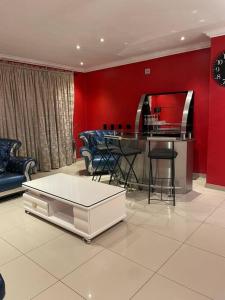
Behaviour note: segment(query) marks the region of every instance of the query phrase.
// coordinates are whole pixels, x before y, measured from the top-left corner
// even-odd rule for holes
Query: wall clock
[[[224,87],[225,87],[225,52],[224,50],[215,60],[213,66],[213,77],[216,82],[220,85]]]

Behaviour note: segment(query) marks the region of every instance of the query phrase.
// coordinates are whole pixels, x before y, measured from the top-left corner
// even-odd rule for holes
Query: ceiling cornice
[[[206,42],[204,42],[184,47],[181,47],[163,51],[157,52],[145,55],[137,56],[122,60],[110,62],[111,63],[104,64],[89,68],[84,68],[84,72],[90,72],[108,68],[120,66],[133,63],[149,60],[153,59],[172,55],[191,51],[198,50],[211,47],[210,46],[210,41]]]
[[[4,54],[0,53],[0,59],[7,60],[15,62],[23,63],[28,64],[42,66],[59,69],[75,72],[84,72],[84,69],[82,68],[76,68],[65,65],[62,65],[49,62],[42,61],[26,58],[9,55]]]
[[[225,27],[221,27],[219,28],[205,32],[204,32],[207,36],[211,38],[225,35]]]
[[[184,47],[176,48],[144,55],[132,57],[125,59],[104,64],[93,67],[87,68],[76,68],[65,65],[53,64],[55,63],[41,61],[37,60],[20,57],[3,54],[0,53],[0,59],[2,59],[23,63],[37,65],[55,68],[65,70],[76,72],[81,72],[83,73],[95,71],[108,68],[120,66],[129,64],[148,60],[163,57],[181,53],[184,53],[190,51],[198,50],[210,47],[210,40],[209,42],[205,42]]]

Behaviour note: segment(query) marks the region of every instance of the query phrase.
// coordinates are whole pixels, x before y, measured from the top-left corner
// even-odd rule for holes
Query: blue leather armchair
[[[85,159],[86,170],[91,174],[95,173],[96,167],[98,172],[106,172],[108,169],[108,165],[113,166],[113,165],[115,161],[113,157],[110,157],[109,161],[107,165],[105,165],[104,160],[101,159],[102,157],[96,148],[97,145],[105,144],[105,140],[104,136],[107,135],[111,135],[115,133],[114,131],[108,130],[93,130],[89,131],[80,132],[79,137],[83,142],[84,146],[80,148],[80,152],[81,156]]]
[[[21,142],[17,140],[8,139],[4,139],[0,138],[0,197],[2,192],[10,190],[13,194],[13,189],[21,187],[23,182],[30,180],[30,176],[32,169],[36,166],[34,159],[27,157],[17,157],[16,154],[18,150],[21,146]]]

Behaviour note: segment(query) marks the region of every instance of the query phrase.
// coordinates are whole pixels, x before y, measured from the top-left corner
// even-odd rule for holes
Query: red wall
[[[133,128],[135,119],[137,107],[141,95],[145,93],[157,93],[190,90],[194,90],[195,95],[194,104],[194,120],[195,154],[194,172],[206,173],[207,157],[208,106],[210,49],[204,49],[170,56],[108,69],[83,74],[86,80],[80,80],[79,75],[75,78],[76,94],[76,102],[82,103],[83,110],[87,104],[86,119],[87,121],[84,127],[79,124],[79,130],[101,128],[104,123],[111,124],[111,123],[124,125],[130,122]],[[75,127],[81,116],[80,112],[76,114],[75,108]],[[151,68],[151,74],[148,76],[144,75],[144,68]],[[82,90],[80,84],[85,86],[85,94]],[[79,132],[77,127],[75,133]]]
[[[216,83],[212,77],[212,65],[214,61],[218,54],[225,50],[225,36],[214,38],[211,41],[211,52],[210,63],[211,67],[210,82],[209,110],[209,124],[208,147],[208,152],[207,175],[207,182],[213,184],[225,186],[225,87],[220,86]]]

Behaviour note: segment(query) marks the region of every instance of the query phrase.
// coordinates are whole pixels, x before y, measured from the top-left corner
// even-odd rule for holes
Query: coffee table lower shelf
[[[125,193],[119,194],[99,203],[89,207],[85,207],[53,197],[46,196],[46,193],[37,193],[30,190],[23,195],[24,205],[25,212],[33,214],[50,222],[76,234],[84,238],[88,243],[96,236],[126,218],[125,205]]]

